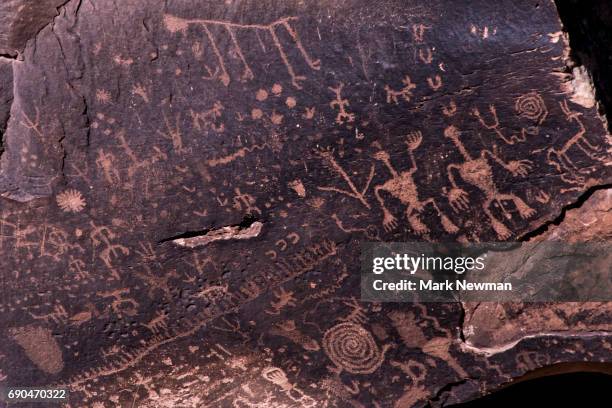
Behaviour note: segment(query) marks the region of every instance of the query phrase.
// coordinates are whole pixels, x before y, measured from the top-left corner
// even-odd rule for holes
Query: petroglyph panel
[[[51,14],[34,34],[17,24],[0,29],[0,111],[2,146],[0,161],[0,330],[6,340],[0,346],[0,385],[56,385],[70,388],[71,406],[220,407],[402,407],[470,398],[537,367],[561,362],[610,359],[611,338],[607,333],[567,335],[576,316],[563,314],[549,329],[562,334],[521,338],[504,324],[491,343],[487,337],[498,328],[458,303],[437,305],[360,303],[359,298],[359,241],[491,241],[520,239],[554,219],[589,188],[612,182],[611,139],[596,103],[585,103],[585,86],[577,90],[568,43],[553,3],[549,1],[283,1],[70,0],[53,12],[58,2],[42,2],[35,21]],[[465,316],[481,331],[472,334],[463,325]],[[491,353],[500,343],[512,345]]]

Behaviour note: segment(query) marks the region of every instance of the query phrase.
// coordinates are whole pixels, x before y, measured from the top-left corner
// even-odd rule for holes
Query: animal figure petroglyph
[[[408,75],[407,75],[401,80],[404,85],[399,91],[395,90],[388,85],[385,85],[384,89],[386,93],[386,101],[388,104],[393,103],[397,105],[399,103],[398,98],[402,98],[408,103],[413,95],[412,91],[416,88],[416,85],[413,83]]]
[[[281,287],[273,292],[277,300],[275,301],[271,301],[270,304],[272,310],[264,309],[265,313],[272,315],[279,315],[282,309],[286,308],[284,307],[296,306],[297,299],[293,296],[294,292],[288,291]]]
[[[561,179],[566,182],[572,184],[581,184],[585,182],[585,175],[589,173],[589,169],[581,169],[576,166],[572,159],[568,156],[568,152],[571,149],[580,151],[590,158],[596,160],[601,160],[601,156],[602,148],[591,144],[585,136],[586,129],[580,117],[580,113],[571,111],[568,105],[567,101],[562,101],[560,106],[568,121],[577,123],[580,129],[560,148],[549,147],[547,154],[547,162],[559,171],[563,173]]]
[[[535,210],[530,207],[519,197],[511,193],[501,193],[494,182],[492,168],[488,161],[487,156],[503,167],[514,176],[526,177],[531,167],[531,162],[527,160],[521,160],[505,162],[494,151],[482,150],[479,157],[474,160],[460,140],[460,132],[456,127],[451,125],[444,130],[445,137],[451,139],[463,157],[465,162],[458,164],[451,164],[447,166],[447,172],[452,188],[447,194],[451,206],[456,212],[468,210],[469,200],[467,192],[458,187],[453,170],[457,170],[464,181],[480,189],[486,197],[482,207],[499,239],[508,239],[512,233],[491,211],[490,206],[495,201],[508,218],[512,217],[505,211],[502,202],[504,200],[512,201],[523,219],[529,218],[535,214]]]
[[[389,193],[407,207],[405,214],[410,226],[415,233],[419,235],[425,234],[429,232],[429,228],[422,222],[420,216],[429,204],[431,205],[440,218],[443,228],[449,233],[454,233],[458,231],[457,226],[441,211],[433,198],[429,198],[424,200],[420,200],[417,187],[414,181],[413,175],[418,169],[413,152],[419,147],[422,142],[422,134],[419,130],[409,134],[406,138],[407,151],[411,162],[411,168],[400,173],[395,170],[391,163],[390,158],[388,153],[382,150],[376,153],[373,157],[383,162],[393,177],[381,185],[375,186],[374,190],[375,195],[383,210],[383,227],[388,232],[396,228],[398,224],[396,217],[389,211],[381,194],[382,191]]]

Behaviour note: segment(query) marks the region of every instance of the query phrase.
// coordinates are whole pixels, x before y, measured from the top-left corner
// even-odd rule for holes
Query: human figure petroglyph
[[[504,134],[500,126],[496,108],[493,104],[489,105],[489,111],[492,117],[492,121],[489,125],[485,120],[478,108],[473,108],[472,113],[478,120],[482,126],[489,130],[491,130],[501,139],[506,143],[512,145],[519,142],[525,142],[528,135],[537,135],[539,132],[539,127],[544,121],[548,115],[548,110],[543,100],[539,94],[535,92],[530,92],[517,98],[515,102],[515,110],[518,116],[525,118],[533,122],[533,126],[522,127],[520,133],[512,135],[508,137]]]
[[[285,17],[266,25],[262,24],[239,24],[226,21],[202,19],[185,19],[168,14],[164,14],[164,23],[167,30],[173,33],[186,31],[189,25],[194,24],[201,26],[204,31],[217,60],[219,73],[212,75],[219,78],[223,85],[228,86],[231,80],[225,60],[213,35],[210,28],[215,27],[222,27],[229,35],[233,50],[240,60],[243,66],[243,72],[240,77],[241,81],[247,81],[256,78],[247,61],[236,35],[236,31],[243,30],[250,30],[257,32],[268,32],[276,49],[291,78],[292,85],[297,89],[302,89],[300,82],[307,78],[302,75],[297,75],[291,62],[277,34],[276,30],[282,27],[289,34],[303,59],[311,69],[318,71],[321,66],[320,61],[311,58],[302,44],[297,31],[291,23],[298,20],[298,17]]]
[[[177,113],[175,117],[175,123],[171,124],[168,117],[164,112],[164,121],[166,128],[165,132],[158,130],[157,133],[162,136],[162,137],[171,141],[173,146],[174,151],[178,154],[182,154],[184,150],[183,146],[182,133],[180,127],[180,113]]]
[[[335,120],[337,124],[341,124],[353,122],[355,119],[355,114],[348,111],[347,108],[350,104],[348,99],[342,97],[342,91],[344,87],[344,83],[340,83],[335,87],[328,87],[335,95],[335,99],[330,102],[329,105],[332,109],[339,109]]]
[[[92,229],[90,233],[90,238],[94,248],[103,245],[101,252],[99,253],[99,257],[110,271],[112,275],[115,279],[119,279],[119,276],[112,263],[112,259],[118,257],[120,253],[124,255],[130,255],[130,249],[120,244],[113,243],[112,240],[116,238],[116,234],[109,228],[105,226],[98,226],[92,221],[89,222]]]
[[[333,191],[350,197],[356,199],[362,203],[366,208],[370,209],[371,207],[365,197],[365,195],[375,174],[375,165],[371,166],[367,180],[363,189],[358,190],[351,178],[340,164],[335,160],[333,149],[322,149],[318,151],[318,156],[325,161],[332,171],[336,173],[348,184],[350,191],[340,189],[335,187],[319,186],[317,188],[323,191]]]
[[[583,184],[586,180],[586,175],[590,173],[590,169],[579,168],[575,165],[573,160],[569,157],[568,152],[572,149],[580,151],[593,160],[602,160],[601,154],[602,150],[601,146],[596,146],[590,143],[586,136],[586,129],[580,117],[581,113],[575,112],[570,109],[566,100],[560,102],[560,106],[568,122],[577,124],[579,129],[572,137],[559,148],[552,147],[547,150],[547,163],[562,173],[561,179],[567,183],[572,184]]]
[[[520,198],[514,194],[500,192],[494,182],[492,168],[488,161],[487,157],[500,165],[514,176],[526,177],[531,169],[531,162],[527,160],[516,160],[505,163],[494,151],[482,150],[479,157],[474,160],[460,140],[460,132],[456,127],[451,125],[445,129],[444,136],[452,140],[465,161],[460,164],[451,164],[447,166],[447,172],[452,188],[447,194],[451,206],[456,212],[468,210],[469,201],[468,194],[458,186],[453,171],[457,170],[464,181],[480,189],[487,196],[482,207],[499,239],[506,239],[511,236],[511,232],[492,212],[490,208],[492,203],[496,202],[507,217],[511,217],[506,211],[503,205],[502,200],[512,201],[518,211],[521,218],[526,219],[535,215],[535,210],[530,207]]]
[[[107,153],[101,148],[97,150],[97,157],[95,162],[98,168],[102,170],[104,177],[108,184],[113,185],[121,183],[121,178],[118,169],[115,164],[115,156],[111,153]]]
[[[413,96],[412,92],[417,86],[413,83],[408,75],[407,75],[401,80],[404,85],[399,91],[395,90],[388,85],[385,85],[384,89],[386,93],[386,102],[389,103],[399,104],[398,99],[400,97],[407,102],[409,102]]]
[[[417,171],[418,167],[413,152],[419,147],[423,139],[421,131],[416,131],[407,135],[405,142],[407,147],[407,151],[411,162],[411,168],[400,173],[395,170],[391,163],[389,154],[383,150],[381,150],[374,154],[375,158],[383,162],[393,177],[381,185],[374,186],[374,193],[383,211],[383,227],[388,232],[398,227],[397,219],[392,214],[386,206],[381,192],[386,192],[406,206],[406,217],[411,228],[416,234],[421,235],[428,233],[430,229],[421,221],[421,215],[427,206],[431,206],[437,214],[445,231],[449,233],[454,233],[458,231],[457,226],[441,211],[433,198],[422,200],[419,198],[418,191],[413,175]]]

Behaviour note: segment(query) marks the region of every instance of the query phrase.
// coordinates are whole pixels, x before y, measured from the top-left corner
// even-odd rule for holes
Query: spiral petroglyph
[[[543,100],[539,94],[535,92],[530,92],[517,98],[515,102],[515,110],[519,116],[532,120],[538,124],[541,124],[546,118],[549,113]]]
[[[372,373],[378,369],[384,360],[384,355],[376,344],[373,337],[367,330],[360,325],[348,322],[339,324],[326,331],[323,338],[323,349],[335,365],[348,372],[354,374],[368,374]]]
[[[0,335],[0,387],[66,389],[65,407],[378,408],[462,404],[533,372],[582,363],[586,372],[610,361],[612,305],[603,308],[606,259],[596,259],[609,234],[607,187],[612,181],[612,138],[600,108],[606,106],[605,59],[604,35],[580,39],[603,24],[564,23],[555,1],[377,1],[229,0],[131,1],[0,0]],[[474,243],[567,241],[564,252],[521,246],[521,251],[496,251],[485,266],[490,276],[455,276],[411,289],[382,254],[405,266],[434,250],[431,262],[468,270],[478,262],[445,262]],[[554,294],[575,301],[589,295],[598,302],[541,302]],[[526,281],[541,303],[520,302]],[[569,5],[569,12],[578,17],[598,8]],[[463,290],[460,302],[445,301],[450,287]],[[594,64],[568,60],[579,53]],[[426,293],[442,301],[430,304]],[[503,285],[504,297],[493,298]]]

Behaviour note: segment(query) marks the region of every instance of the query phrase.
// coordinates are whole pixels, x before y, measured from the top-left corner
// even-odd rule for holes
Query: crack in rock
[[[244,240],[254,238],[260,235],[263,227],[263,223],[259,221],[255,221],[246,226],[242,225],[226,226],[220,228],[197,232],[189,232],[178,236],[165,239],[159,242],[172,242],[177,245],[189,248],[202,247],[216,241],[237,240]]]

